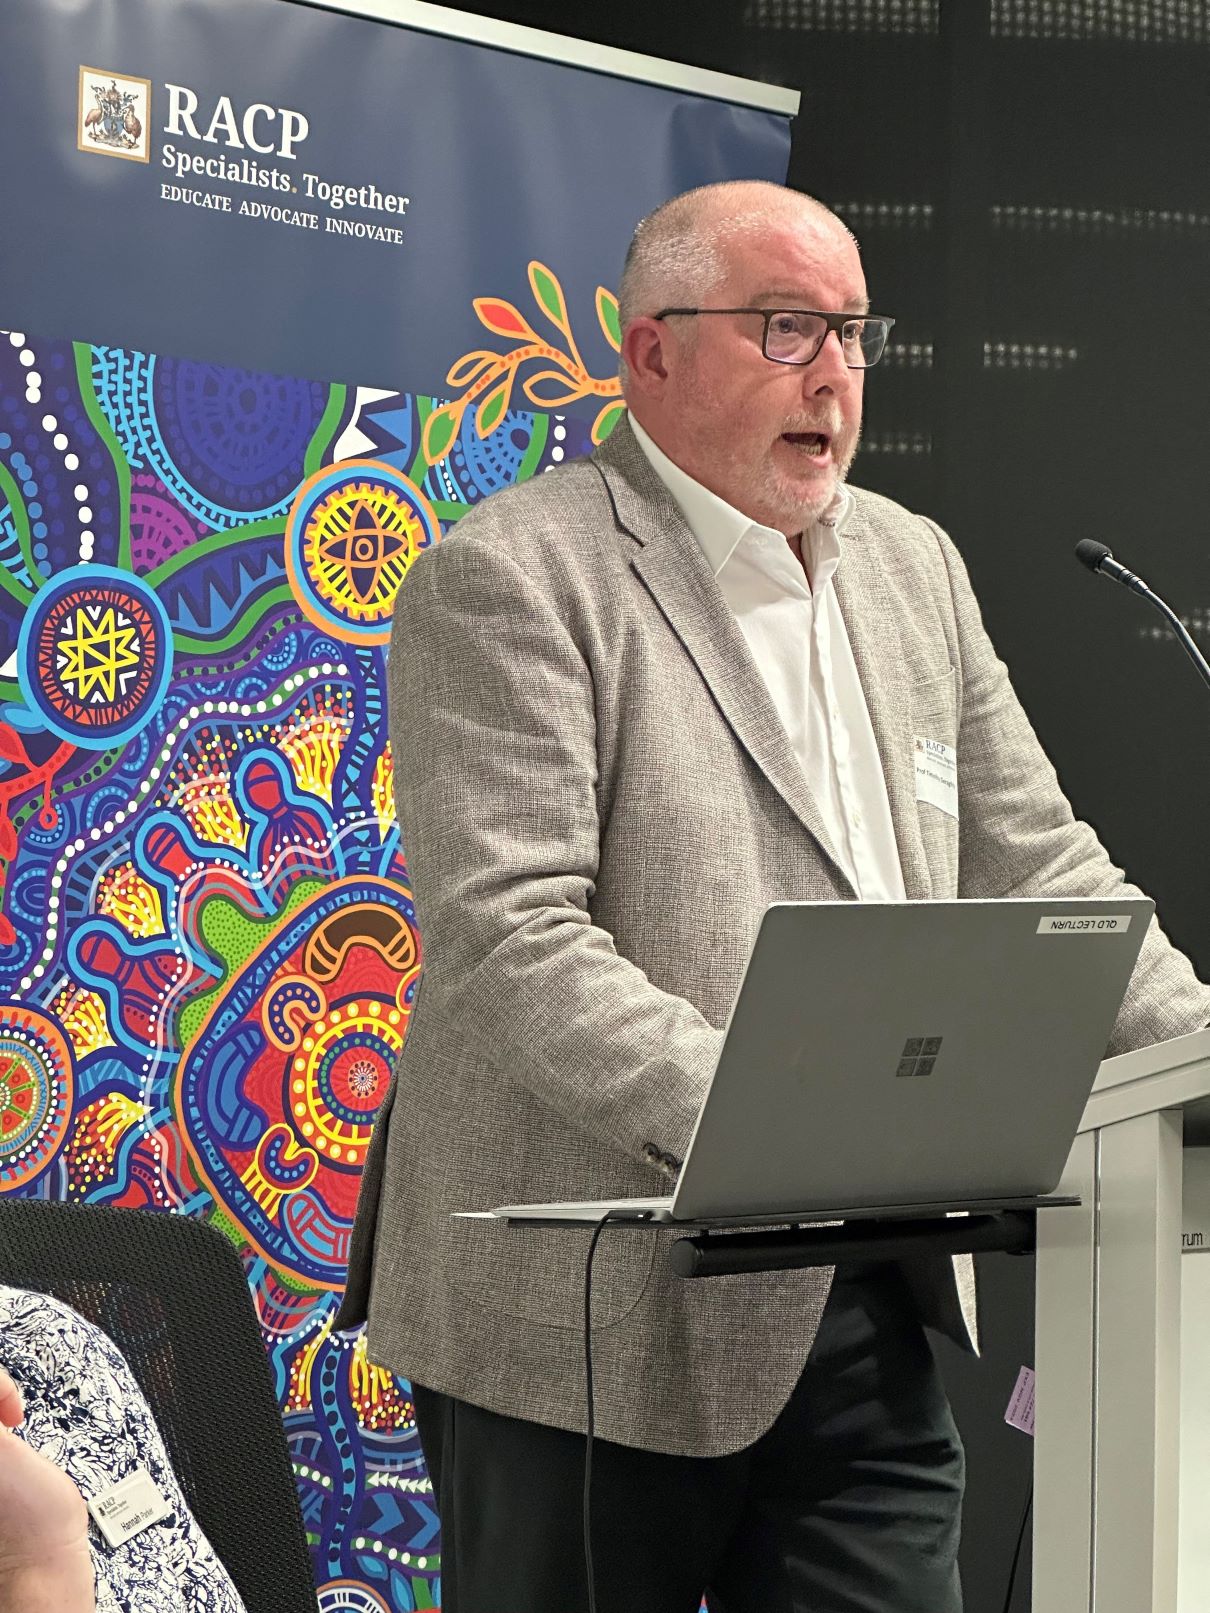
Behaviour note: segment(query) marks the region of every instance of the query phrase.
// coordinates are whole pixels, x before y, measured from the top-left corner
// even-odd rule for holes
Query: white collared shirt
[[[791,743],[840,864],[863,901],[904,901],[905,891],[885,780],[868,710],[833,581],[842,557],[840,536],[853,508],[852,495],[841,484],[831,505],[801,536],[806,575],[783,534],[751,520],[679,469],[631,416],[630,424],[643,451],[685,517],[741,629]]]

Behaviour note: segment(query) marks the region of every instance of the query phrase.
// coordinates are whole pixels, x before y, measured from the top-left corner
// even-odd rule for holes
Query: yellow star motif
[[[137,629],[110,607],[105,609],[94,624],[85,608],[77,611],[74,625],[75,637],[61,637],[57,646],[59,676],[64,685],[73,686],[77,699],[82,702],[97,698],[96,689],[104,701],[111,703],[118,697],[118,675],[139,666]]]

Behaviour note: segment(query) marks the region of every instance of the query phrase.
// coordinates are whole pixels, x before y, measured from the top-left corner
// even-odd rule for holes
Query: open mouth
[[[803,432],[799,433],[784,433],[782,439],[813,457],[823,457],[829,448],[830,439],[827,433],[819,432]]]

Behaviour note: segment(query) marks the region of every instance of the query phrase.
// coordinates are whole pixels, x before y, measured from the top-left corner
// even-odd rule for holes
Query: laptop
[[[776,903],[763,915],[675,1191],[662,1197],[507,1205],[467,1214],[505,1220],[585,1223],[605,1218],[665,1223],[743,1224],[904,1213],[1036,1203],[1058,1184],[1154,909],[1149,898],[1119,897],[893,903]]]

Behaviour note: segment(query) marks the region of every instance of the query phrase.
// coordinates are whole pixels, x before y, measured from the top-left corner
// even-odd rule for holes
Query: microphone
[[[1090,570],[1120,583],[1145,599],[1163,616],[1192,660],[1204,682],[1210,687],[1210,667],[1185,627],[1171,607],[1138,576],[1113,558],[1112,552],[1106,545],[1091,539],[1083,539],[1076,545],[1075,552],[1077,558]]]

